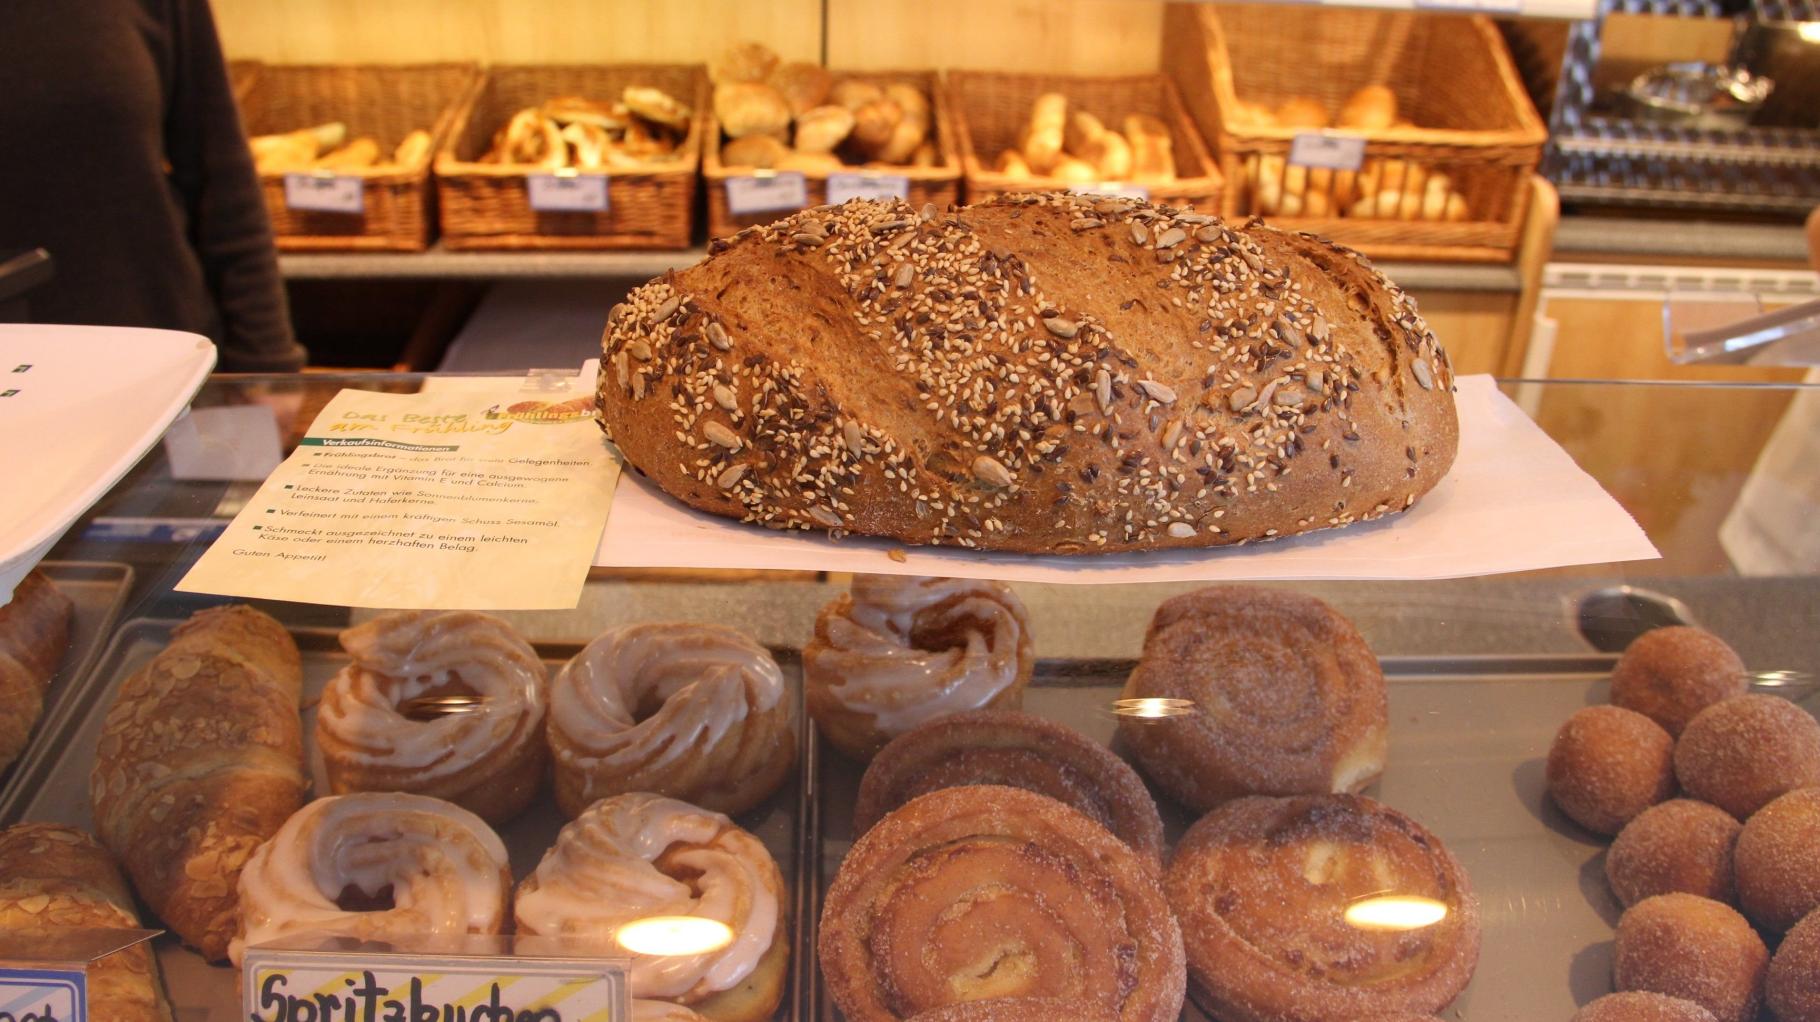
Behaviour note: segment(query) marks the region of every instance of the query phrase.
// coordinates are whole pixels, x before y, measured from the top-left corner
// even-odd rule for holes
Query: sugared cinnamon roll
[[[1164,830],[1156,805],[1136,772],[1107,748],[1065,725],[1017,711],[980,709],[928,722],[891,741],[865,770],[854,811],[854,830],[862,834],[887,813],[915,797],[940,788],[987,784],[1017,787],[1056,799],[1099,823],[1160,869],[1164,850]]]
[[[1291,592],[1243,586],[1216,586],[1175,597],[1160,605],[1147,633],[1143,653],[1122,694],[1128,700],[1176,700],[1192,712],[1155,719],[1122,715],[1118,729],[1145,773],[1176,800],[1200,812],[1240,796],[1360,791],[1383,772],[1388,743],[1388,702],[1385,681],[1375,656],[1352,624],[1319,599]]]
[[[1008,587],[997,582],[901,576],[856,576],[848,594],[822,608],[814,635],[803,653],[808,709],[822,732],[843,752],[857,759],[869,759],[892,738],[928,720],[965,710],[1018,707],[1034,666],[1033,649],[1024,605]]]
[[[819,942],[820,961],[828,991],[847,1022],[893,1022],[960,1002],[1031,997],[1087,1002],[1122,1022],[1175,1022],[1184,1000],[1185,971],[1180,932],[1151,867],[1103,827],[1053,799],[1001,785],[944,788],[913,800],[885,817],[856,843],[843,861],[824,905]]]
[[[477,815],[444,800],[403,793],[362,793],[320,798],[293,814],[278,832],[256,850],[239,877],[240,931],[230,946],[230,957],[238,965],[244,948],[294,933],[330,934],[380,941],[420,941],[425,938],[502,932],[511,880],[507,852],[498,836]]]
[[[544,733],[546,675],[540,657],[508,623],[489,615],[470,612],[403,612],[387,614],[341,632],[340,641],[352,660],[323,690],[315,728],[332,792],[403,791],[448,799],[497,824],[519,813],[540,786],[547,755]],[[464,711],[414,720],[400,708],[413,699],[448,695],[473,695],[479,700]]]
[[[551,685],[549,743],[554,758],[557,799],[566,814],[576,816],[601,797],[638,791],[667,795],[714,811],[737,814],[756,806],[775,791],[795,762],[795,739],[780,669],[768,652],[747,636],[730,628],[703,624],[656,622],[616,627],[597,638],[557,673]]]
[[[690,916],[719,921],[732,931],[732,942],[709,952],[658,957],[632,954],[631,991],[636,998],[679,1002],[713,1022],[757,1022],[771,1018],[783,996],[789,949],[783,879],[774,859],[757,839],[720,814],[653,794],[633,793],[602,799],[566,826],[531,876],[519,886],[514,909],[519,933],[551,936],[616,955],[630,954],[616,939],[625,924],[653,917]]]
[[[1287,798],[1252,797],[1229,802],[1194,824],[1174,850],[1162,884],[1183,928],[1194,1000],[1222,1022],[1348,1022],[1384,1015],[1436,1013],[1450,1003],[1471,980],[1481,944],[1477,905],[1464,870],[1434,835],[1403,814],[1363,796],[1330,794]]]

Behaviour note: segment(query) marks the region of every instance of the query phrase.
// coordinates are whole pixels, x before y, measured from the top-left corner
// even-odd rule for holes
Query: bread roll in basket
[[[1028,194],[942,212],[887,200],[818,208],[713,243],[707,260],[644,285],[609,312],[598,384],[602,426],[630,464],[688,506],[776,529],[815,529],[988,550],[1083,553],[1224,545],[1341,526],[1403,511],[1441,480],[1455,456],[1458,436],[1450,362],[1409,298],[1357,254],[1322,239],[1121,198]]]

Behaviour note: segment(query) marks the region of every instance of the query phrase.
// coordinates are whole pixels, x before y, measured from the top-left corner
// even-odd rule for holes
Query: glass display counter
[[[1699,624],[1737,649],[1752,688],[1813,709],[1813,680],[1820,675],[1820,544],[1815,523],[1820,507],[1820,387],[1517,382],[1502,388],[1638,519],[1663,555],[1657,560],[1435,582],[1262,582],[1320,598],[1353,623],[1379,661],[1389,689],[1389,747],[1384,775],[1364,792],[1415,818],[1451,849],[1472,881],[1483,935],[1475,976],[1441,1017],[1483,1022],[1561,1019],[1612,988],[1613,931],[1622,909],[1603,877],[1608,840],[1570,821],[1546,794],[1544,762],[1556,731],[1575,710],[1606,701],[1612,665],[1631,638],[1661,624]],[[72,644],[31,748],[8,777],[0,818],[91,825],[88,783],[102,722],[115,690],[170,641],[173,627],[200,608],[225,601],[174,592],[175,583],[258,487],[260,458],[224,458],[239,468],[174,472],[169,442],[131,471],[52,551],[44,570],[76,603]],[[864,768],[817,736],[802,705],[802,652],[823,606],[847,592],[851,578],[811,572],[618,571],[595,568],[574,611],[502,613],[553,671],[610,627],[661,620],[711,622],[743,631],[771,652],[781,668],[799,742],[796,768],[771,797],[736,820],[764,843],[781,869],[791,962],[779,1019],[839,1020],[815,954],[822,902],[855,838],[854,805]],[[1128,757],[1118,702],[1158,605],[1194,585],[1018,585],[1036,658],[1023,710],[1064,724]],[[235,418],[293,436],[342,387],[412,392],[426,376],[310,374],[298,377],[213,377],[195,407],[260,409]],[[337,633],[376,612],[297,604],[261,606],[291,632],[303,657],[305,732],[317,793],[327,791],[312,726],[322,686],[348,662]],[[213,1022],[239,1017],[235,972],[208,964],[168,935],[158,942],[167,987],[182,1019]],[[518,879],[533,870],[565,821],[546,782],[523,814],[499,828]],[[1167,842],[1176,842],[1196,816],[1154,787]],[[255,429],[209,442],[278,452],[286,442]],[[1211,1018],[1189,998],[1183,1019]]]

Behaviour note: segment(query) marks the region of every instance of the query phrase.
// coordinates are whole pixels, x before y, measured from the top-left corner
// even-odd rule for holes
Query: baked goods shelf
[[[1543,760],[1557,723],[1582,706],[1604,702],[1612,655],[1563,653],[1555,655],[1389,656],[1380,660],[1390,684],[1390,766],[1369,793],[1415,817],[1442,838],[1464,864],[1478,893],[1485,942],[1476,979],[1444,1017],[1475,1022],[1501,1022],[1562,1017],[1609,988],[1610,935],[1619,910],[1599,878],[1603,844],[1564,819],[1543,794]],[[792,884],[794,978],[779,1019],[843,1022],[823,993],[814,954],[821,898],[853,841],[852,812],[862,769],[803,728],[798,776],[762,807],[738,819],[768,847]],[[0,821],[27,819],[89,825],[87,781],[103,716],[119,684],[167,643],[176,620],[140,618],[126,622],[73,696],[53,735],[39,747],[50,751],[39,782],[0,803]],[[1111,707],[1135,661],[1124,658],[1041,659],[1023,699],[1025,711],[1066,724],[1122,752]],[[165,937],[158,952],[181,1017],[206,1022],[238,1018],[235,974],[212,966]],[[517,876],[524,876],[553,842],[564,820],[546,791],[523,816],[501,828]],[[346,660],[332,628],[292,627],[305,662],[305,736],[313,732],[313,704],[324,683]],[[1193,820],[1192,814],[1158,797],[1168,838],[1173,842]],[[800,657],[795,649],[773,649],[800,700]],[[578,652],[580,643],[537,643],[538,654],[553,665]],[[306,737],[316,790],[325,790],[320,756]],[[1207,1022],[1191,1002],[1184,1022]]]
[[[439,243],[420,253],[292,253],[280,255],[280,272],[289,281],[371,280],[454,280],[477,281],[539,279],[642,281],[705,259],[705,246],[679,251],[615,251],[453,252]],[[1382,261],[1373,264],[1405,289],[1486,292],[1516,292],[1522,289],[1521,275],[1514,266]]]

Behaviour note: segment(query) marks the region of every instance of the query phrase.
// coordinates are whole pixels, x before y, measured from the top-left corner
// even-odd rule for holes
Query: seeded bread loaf
[[[1070,553],[1230,544],[1349,524],[1404,510],[1445,475],[1457,449],[1450,363],[1408,297],[1353,252],[1316,238],[1130,200],[1058,195],[1023,195],[941,213],[890,201],[817,208],[713,244],[707,260],[644,285],[609,312],[598,384],[602,427],[632,465],[686,505],[770,527],[818,529],[983,549]]]

